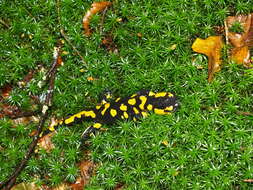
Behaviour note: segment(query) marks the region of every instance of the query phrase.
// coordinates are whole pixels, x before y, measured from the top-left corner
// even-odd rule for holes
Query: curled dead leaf
[[[91,34],[91,30],[89,26],[90,24],[90,20],[93,15],[104,10],[106,8],[112,4],[112,3],[107,1],[103,1],[101,2],[95,2],[91,5],[91,9],[87,11],[84,17],[83,18],[83,27],[85,36],[90,36]]]
[[[211,82],[213,78],[215,72],[216,72],[220,71],[221,67],[220,66],[222,62],[221,59],[221,50],[223,46],[222,36],[211,36],[206,39],[203,39],[197,38],[194,42],[192,46],[193,51],[204,54],[204,55],[208,56],[208,81]]]
[[[252,14],[246,15],[229,16],[225,21],[225,23],[226,27],[225,27],[227,35],[229,41],[234,47],[253,46],[253,12]],[[242,33],[238,32],[236,32],[229,30],[234,26],[232,25],[236,23],[239,23],[241,26],[243,30],[243,32]]]
[[[243,64],[244,66],[249,67],[250,65],[250,60],[249,62],[250,57],[250,53],[249,49],[253,46],[253,13],[246,15],[229,16],[225,21],[226,38],[228,43],[230,43],[233,47],[231,51],[231,56],[230,58],[234,61],[239,64]],[[233,27],[237,29],[237,31],[232,31]],[[233,26],[238,26],[236,27]]]

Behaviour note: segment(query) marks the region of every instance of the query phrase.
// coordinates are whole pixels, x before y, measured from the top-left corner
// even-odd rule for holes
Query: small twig
[[[8,30],[10,27],[5,21],[0,18],[0,23],[6,27]]]
[[[54,53],[54,62],[52,66],[54,69],[51,73],[49,81],[49,86],[46,97],[45,103],[42,108],[42,112],[41,119],[40,118],[39,124],[37,128],[37,133],[34,137],[33,140],[29,146],[29,148],[27,152],[26,153],[24,158],[16,168],[12,175],[5,181],[1,183],[0,184],[0,189],[3,188],[6,190],[10,190],[13,186],[15,183],[17,178],[22,171],[25,167],[28,161],[31,157],[34,150],[37,145],[39,138],[39,136],[41,132],[48,115],[48,111],[51,104],[54,86],[55,77],[56,75],[57,67],[53,66],[57,63],[60,56],[60,48],[58,48],[58,51]]]
[[[249,112],[237,111],[236,113],[239,115],[249,116],[253,116],[253,113]]]
[[[62,27],[61,21],[60,6],[60,0],[57,0],[56,6],[57,10],[57,16],[58,22],[60,29],[60,33],[61,35],[67,42],[78,55],[81,59],[83,63],[86,63],[83,57],[79,51],[77,49],[71,42],[70,40],[65,33]]]
[[[107,7],[103,10],[102,15],[102,16],[100,24],[100,29],[99,30],[102,35],[102,33],[103,27],[106,13],[108,9],[108,7]]]
[[[62,36],[68,43],[72,48],[78,55],[81,59],[83,63],[86,63],[83,57],[79,51],[77,49],[71,42],[67,36],[64,32],[64,30],[62,29],[60,29],[60,32]]]

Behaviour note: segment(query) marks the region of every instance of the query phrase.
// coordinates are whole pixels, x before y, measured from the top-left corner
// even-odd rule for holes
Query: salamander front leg
[[[81,137],[82,142],[84,142],[91,138],[91,136],[95,135],[97,131],[101,128],[102,124],[100,123],[96,123],[86,129],[83,133]]]
[[[112,91],[108,90],[105,90],[100,97],[101,104],[105,104],[109,102],[113,99],[113,96]]]

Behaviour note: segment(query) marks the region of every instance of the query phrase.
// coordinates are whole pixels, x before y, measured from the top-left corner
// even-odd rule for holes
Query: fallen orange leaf
[[[251,14],[245,15],[229,16],[225,21],[225,26],[227,43],[228,42],[232,44],[233,48],[231,51],[231,59],[237,63],[240,64],[244,63],[243,64],[248,67],[249,66],[249,62],[250,54],[249,48],[253,46],[253,13]],[[231,31],[231,29],[235,24],[240,24],[238,25],[242,28],[242,32],[235,31]]]
[[[90,24],[90,20],[93,15],[99,12],[100,12],[106,8],[111,5],[111,2],[105,1],[101,2],[95,2],[90,6],[92,6],[90,10],[89,9],[83,18],[83,23],[84,33],[86,36],[90,36],[91,34],[91,30],[89,26]]]
[[[221,71],[220,70],[220,66],[222,62],[221,59],[221,50],[223,46],[222,36],[211,36],[206,39],[203,39],[197,38],[194,42],[192,46],[193,51],[204,54],[204,55],[208,56],[208,81],[211,82],[213,78],[215,72]]]
[[[231,60],[232,60],[239,64],[242,63],[248,63],[248,61],[250,57],[250,53],[248,47],[249,46],[245,46],[241,47],[233,48],[231,51]]]
[[[225,27],[228,39],[231,44],[235,47],[252,46],[253,44],[253,13],[248,15],[229,16],[225,21],[226,27]],[[237,33],[229,30],[237,21],[241,26],[243,30],[243,32],[241,33]]]

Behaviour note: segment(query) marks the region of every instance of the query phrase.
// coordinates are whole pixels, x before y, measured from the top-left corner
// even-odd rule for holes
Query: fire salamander
[[[165,115],[169,114],[177,109],[178,105],[176,97],[173,93],[165,92],[158,92],[156,93],[151,91],[143,90],[129,97],[123,98],[118,98],[113,102],[108,101],[109,97],[103,99],[101,103],[94,108],[90,109],[84,110],[71,116],[61,120],[56,123],[51,125],[48,129],[42,132],[41,136],[43,136],[54,131],[61,126],[66,125],[71,125],[78,122],[85,121],[92,121],[95,123],[86,129],[82,135],[82,139],[85,141],[93,134],[100,129],[103,124],[112,124],[121,119],[131,119],[135,121],[140,118],[148,116],[148,112],[152,111],[156,114],[161,115]]]

